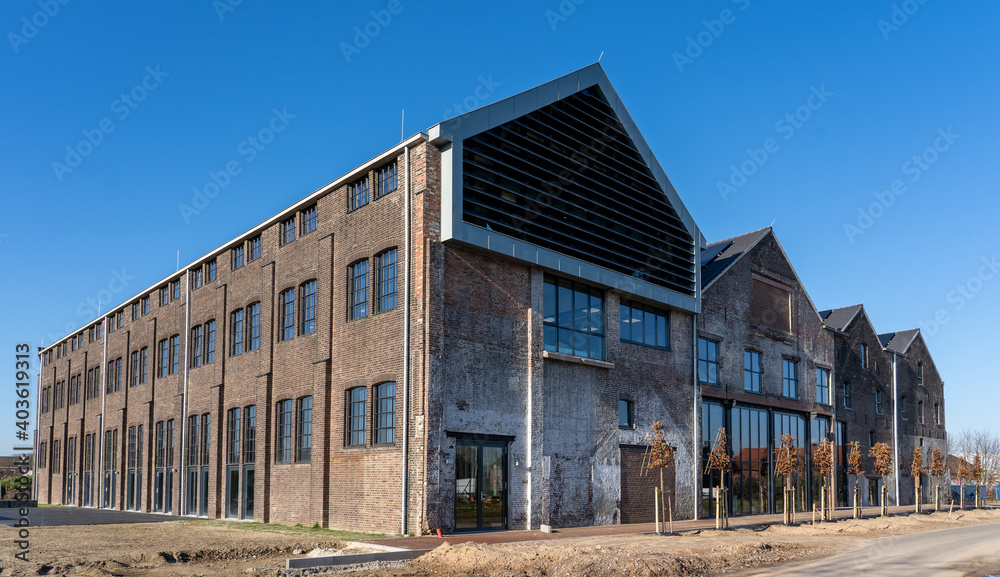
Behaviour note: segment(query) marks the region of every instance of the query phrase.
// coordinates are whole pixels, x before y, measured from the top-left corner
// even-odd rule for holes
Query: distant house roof
[[[710,244],[702,251],[702,290],[706,289],[720,276],[755,246],[771,231],[771,226],[756,231]]]
[[[886,333],[878,335],[880,341],[883,347],[887,350],[901,354],[905,354],[911,344],[919,333],[919,329],[912,329],[893,333]]]
[[[946,467],[950,475],[954,476],[958,475],[960,465],[963,461],[963,459],[953,454],[947,454]],[[972,464],[970,460],[964,460],[967,468],[971,475]]]
[[[845,331],[848,326],[862,309],[862,304],[822,311],[818,314],[823,318],[825,326],[841,331]]]

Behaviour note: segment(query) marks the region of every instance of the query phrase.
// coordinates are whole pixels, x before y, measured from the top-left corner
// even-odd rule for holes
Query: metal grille
[[[470,223],[691,296],[695,293],[695,257],[693,240],[598,87],[594,86],[536,111],[466,139],[463,145],[463,221]]]

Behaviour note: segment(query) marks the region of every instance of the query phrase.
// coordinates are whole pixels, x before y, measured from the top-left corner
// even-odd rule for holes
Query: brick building
[[[663,421],[677,460],[667,477],[678,518],[697,516],[703,499],[700,453],[716,422],[713,406],[742,425],[754,417],[796,433],[803,449],[836,421],[836,409],[818,398],[813,375],[834,369],[836,331],[824,324],[769,228],[709,247],[599,65],[593,65],[416,134],[136,295],[107,314],[41,351],[36,485],[40,502],[389,532],[461,531],[650,521],[654,474],[644,467],[653,422]],[[747,464],[731,482],[742,489],[737,514],[773,509],[773,477],[766,469],[768,432],[763,441],[736,447]],[[745,351],[756,352],[757,391],[738,386]],[[698,366],[715,364],[719,382],[699,382]],[[801,498],[813,499],[809,475],[803,469]],[[785,360],[797,363],[794,376],[776,377]],[[715,341],[715,358],[701,357],[702,342]],[[800,395],[781,394],[788,382],[798,382]]]

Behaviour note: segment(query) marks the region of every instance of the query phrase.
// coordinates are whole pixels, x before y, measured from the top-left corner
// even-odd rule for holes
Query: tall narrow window
[[[316,280],[311,280],[300,286],[300,326],[299,331],[302,335],[314,333],[316,329]]]
[[[718,347],[719,343],[715,341],[699,337],[698,342],[698,352],[699,366],[698,373],[700,382],[712,385],[719,385],[718,370]]]
[[[231,314],[231,356],[237,356],[243,354],[244,338],[244,309],[238,309]]]
[[[359,319],[367,316],[368,260],[361,260],[351,265],[348,271],[349,291],[349,320]]]
[[[247,247],[246,262],[251,262],[260,258],[262,254],[262,237],[258,235],[248,240]]]
[[[604,302],[603,291],[564,279],[545,276],[543,288],[543,319],[544,323],[543,344],[545,350],[601,360],[604,360],[604,341],[603,318]]]
[[[873,447],[876,443],[876,434],[874,430],[873,430],[869,432],[869,447]]]
[[[203,283],[203,276],[202,278],[203,271],[201,267],[199,267],[191,270],[191,286],[192,290],[197,289],[201,287]]]
[[[375,444],[390,444],[395,442],[395,436],[396,420],[395,416],[396,382],[388,382],[377,385],[374,390],[375,402]]]
[[[202,344],[203,332],[203,326],[200,325],[195,327],[191,331],[191,349],[190,351],[191,367],[194,368],[200,367],[203,359],[201,354],[203,343]]]
[[[240,460],[241,413],[241,409],[238,407],[229,409],[227,415],[227,449],[226,453],[227,457],[227,464],[239,464]]]
[[[191,415],[188,420],[187,447],[187,465],[192,466],[199,464],[198,456],[199,438],[199,415]]]
[[[283,221],[280,225],[280,245],[285,245],[295,240],[296,236],[296,232],[295,217],[293,216]]]
[[[315,205],[306,209],[302,212],[301,223],[301,236],[313,231],[317,228],[317,208]]]
[[[159,296],[160,306],[166,306],[169,302],[169,290],[167,286],[165,286],[160,288],[159,292]]]
[[[290,462],[292,455],[292,419],[293,401],[289,399],[280,401],[276,405],[277,420],[276,441],[276,453],[275,460],[278,462]]]
[[[140,355],[139,351],[132,351],[130,359],[130,386],[134,387],[139,384],[139,367],[140,360],[139,355]]]
[[[349,210],[353,211],[365,205],[369,202],[369,186],[367,176],[358,180],[348,186],[349,203]]]
[[[787,359],[783,359],[783,396],[789,398],[797,399],[799,395],[798,392],[798,377],[797,362]]]
[[[170,301],[176,300],[180,298],[180,284],[179,280],[175,280],[170,283],[171,294]]]
[[[259,349],[260,343],[260,303],[253,303],[247,307],[246,312],[248,327],[246,350],[250,351]]]
[[[861,366],[864,370],[868,368],[868,348],[867,344],[862,343],[861,346],[861,355],[860,353]]]
[[[204,363],[206,364],[214,362],[216,333],[215,325],[215,321],[211,320],[205,324],[206,330],[205,328],[206,333],[205,337],[206,341],[204,356]]]
[[[760,353],[755,351],[745,350],[744,355],[744,386],[746,391],[760,393],[761,389],[762,373]]]
[[[397,189],[397,163],[394,161],[380,168],[376,172],[376,193],[375,197],[379,198]]]
[[[217,261],[214,259],[205,264],[205,283],[211,282],[216,280],[217,276]]]
[[[917,379],[918,385],[923,385],[923,368],[922,363],[918,363],[917,368]]]
[[[938,403],[934,403],[934,424],[940,426],[941,422],[940,417],[940,407]]]
[[[397,248],[392,248],[381,253],[375,257],[376,277],[376,312],[384,312],[395,308],[397,303]]]
[[[630,400],[619,400],[618,406],[619,426],[622,429],[635,429],[634,410],[634,403]]]
[[[210,413],[204,413],[201,417],[201,465],[205,466],[209,464],[210,454],[210,441],[211,437],[210,432]]]
[[[924,424],[924,420],[923,403],[922,401],[918,401],[918,421],[920,424]]]
[[[140,304],[137,302],[132,305],[131,309],[132,313],[132,320],[134,321],[140,319],[141,313]],[[74,345],[74,351],[76,348]]]
[[[245,464],[255,462],[255,440],[256,418],[256,405],[250,405],[245,408],[244,415],[243,453],[243,460]]]
[[[278,341],[284,341],[292,339],[295,335],[295,289],[288,289],[279,294],[279,324]]]
[[[830,386],[829,381],[830,377],[828,369],[821,368],[817,368],[816,371],[817,399],[817,403],[828,405],[830,404],[829,387]]]
[[[347,391],[347,444],[351,446],[361,446],[366,444],[366,387],[357,387]]]
[[[144,347],[140,349],[139,368],[139,383],[142,384],[147,383],[148,350],[148,347]]]
[[[170,374],[176,374],[179,370],[179,361],[180,357],[179,350],[179,335],[174,335],[170,337],[170,347],[171,363]]]
[[[875,397],[876,413],[880,415],[883,414],[883,409],[882,394],[881,390],[876,389],[875,393]]]
[[[852,408],[851,401],[851,388],[850,383],[845,381],[843,385],[844,388],[843,393],[843,397],[844,407],[849,409]]]
[[[141,314],[144,315],[148,314],[150,311],[150,298],[151,297],[147,296],[142,298],[141,303]]]
[[[245,253],[244,245],[240,244],[232,249],[232,269],[235,270],[241,268],[244,264],[244,257]]]
[[[298,399],[296,438],[296,461],[303,462],[311,460],[312,415],[312,396],[306,396]]]

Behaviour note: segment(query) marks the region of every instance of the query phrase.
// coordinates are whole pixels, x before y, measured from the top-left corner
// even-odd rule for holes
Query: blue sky
[[[0,221],[1,298],[5,306],[0,346],[12,368],[15,343],[48,344],[95,317],[98,298],[106,310],[174,271],[179,250],[181,265],[209,251],[399,141],[403,108],[407,136],[473,106],[490,103],[592,63],[598,58],[681,197],[711,242],[772,224],[819,309],[863,303],[880,333],[922,326],[946,386],[948,428],[1000,428],[996,422],[995,328],[1000,320],[1000,245],[996,232],[1000,106],[1000,45],[994,39],[1000,7],[996,2],[888,1],[842,4],[732,0],[692,3],[600,3],[595,0],[475,3],[380,0],[349,3],[210,0],[103,5],[67,0],[7,0],[0,5],[3,136],[0,140],[0,177],[5,209]],[[9,405],[0,408],[0,454],[13,444],[13,370],[0,375]],[[207,204],[194,201],[214,177],[223,187]]]

